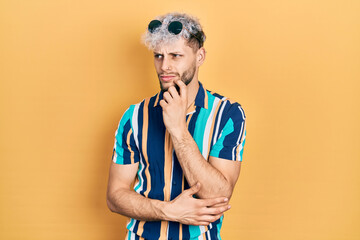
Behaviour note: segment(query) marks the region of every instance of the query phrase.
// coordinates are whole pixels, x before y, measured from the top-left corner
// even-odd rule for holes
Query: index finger
[[[180,96],[185,96],[186,94],[186,87],[185,83],[181,80],[179,80],[175,82],[179,87],[180,89]]]
[[[207,199],[203,199],[204,203],[206,207],[214,207],[216,205],[220,204],[224,204],[224,205],[228,204],[228,198],[224,197],[217,197],[219,198]]]

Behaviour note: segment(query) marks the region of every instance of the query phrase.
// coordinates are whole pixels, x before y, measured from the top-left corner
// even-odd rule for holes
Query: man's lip
[[[169,80],[175,77],[175,75],[160,75],[160,78],[163,80]]]

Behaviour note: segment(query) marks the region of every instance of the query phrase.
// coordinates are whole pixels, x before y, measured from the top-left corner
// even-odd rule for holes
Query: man
[[[245,138],[245,115],[240,105],[218,94],[207,91],[198,79],[199,68],[204,62],[206,53],[203,46],[205,35],[198,21],[187,14],[169,13],[150,22],[143,41],[154,53],[154,62],[161,90],[158,94],[128,108],[122,117],[115,135],[115,141],[110,171],[107,198],[109,210],[129,217],[127,239],[220,239],[220,232],[224,212],[230,208],[229,201],[239,175]],[[135,183],[131,190],[134,179]]]

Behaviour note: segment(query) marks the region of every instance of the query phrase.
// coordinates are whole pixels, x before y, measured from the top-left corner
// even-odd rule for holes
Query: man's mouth
[[[173,80],[176,76],[177,75],[160,75],[160,79],[166,82]]]

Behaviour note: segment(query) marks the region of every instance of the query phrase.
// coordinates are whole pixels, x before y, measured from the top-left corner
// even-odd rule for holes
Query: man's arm
[[[107,194],[107,203],[110,210],[117,213],[139,220],[152,221],[162,220],[169,221],[176,221],[184,224],[193,225],[207,225],[219,219],[224,212],[229,209],[228,199],[222,197],[210,199],[196,199],[191,196],[200,190],[200,184],[196,184],[189,189],[181,193],[177,198],[170,202],[162,201],[146,198],[130,189],[138,169],[138,163],[126,165],[122,165],[111,162]]]
[[[191,185],[199,181],[204,187],[199,191],[198,196],[201,198],[210,198],[224,196],[230,199],[241,168],[241,162],[226,160],[210,156],[209,162],[205,160],[203,156],[202,156],[196,143],[188,131],[186,130],[180,137],[172,136],[174,148],[184,173],[189,184]]]
[[[239,175],[241,166],[241,162],[225,160],[220,158],[210,157],[208,161],[202,156],[197,145],[188,130],[185,122],[187,107],[187,94],[186,85],[181,81],[176,82],[180,88],[180,96],[174,87],[170,87],[167,92],[164,93],[164,99],[159,102],[163,109],[163,116],[165,125],[171,136],[175,151],[179,161],[187,180],[190,186],[199,181],[203,186],[197,194],[200,198],[210,198],[222,196],[231,197],[234,187]]]

